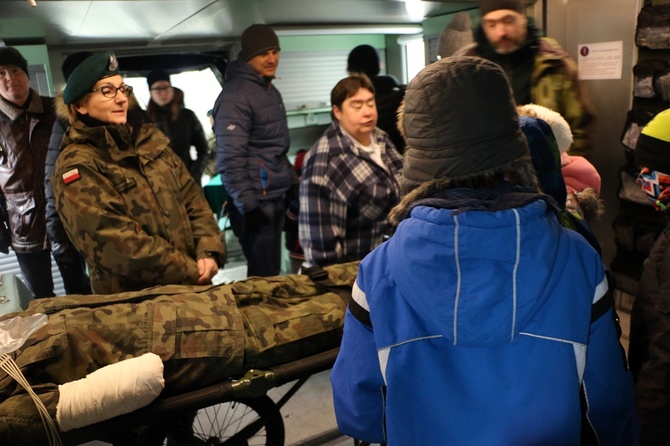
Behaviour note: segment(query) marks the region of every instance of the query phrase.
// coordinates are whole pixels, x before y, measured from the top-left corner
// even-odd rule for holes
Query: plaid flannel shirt
[[[299,238],[305,254],[305,262],[310,265],[326,265],[361,259],[382,242],[390,227],[387,218],[388,212],[398,203],[400,195],[399,182],[403,160],[384,131],[376,128],[371,136],[381,149],[381,157],[386,169],[374,162],[368,153],[358,148],[349,137],[343,133],[338,122],[334,121],[305,157],[300,190]]]

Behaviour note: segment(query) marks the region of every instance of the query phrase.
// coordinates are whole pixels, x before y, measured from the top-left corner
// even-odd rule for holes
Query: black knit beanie
[[[75,68],[87,58],[94,53],[87,51],[80,51],[72,54],[68,56],[63,62],[61,66],[61,71],[66,82],[70,75]]]
[[[376,49],[370,45],[364,44],[365,45],[360,45],[351,50],[348,56],[348,60],[347,71],[350,73],[364,73],[371,79],[378,75],[380,71],[380,62]]]
[[[239,56],[245,61],[248,61],[255,56],[275,48],[280,51],[279,41],[277,36],[273,30],[269,25],[261,24],[255,24],[250,26],[242,33],[241,43],[242,49]]]
[[[147,82],[149,89],[156,82],[161,80],[170,82],[170,77],[169,73],[164,70],[157,69],[159,70],[154,70],[150,72],[147,76]]]
[[[642,130],[638,138],[635,149],[635,160],[637,165],[641,167],[646,167],[666,174],[670,174],[670,110],[666,110],[657,114]]]
[[[18,67],[23,71],[29,76],[27,60],[24,58],[18,50],[12,47],[2,47],[0,50],[0,65],[14,65]]]
[[[456,178],[492,171],[529,154],[527,142],[521,130],[511,87],[501,67],[485,59],[476,57],[455,56],[445,58],[427,66],[408,84],[400,117],[407,146],[402,174],[401,186],[405,193],[425,182],[445,177]]]
[[[523,4],[521,0],[480,0],[479,5],[482,17],[490,12],[500,10],[512,10],[522,14],[524,13],[524,8]]]

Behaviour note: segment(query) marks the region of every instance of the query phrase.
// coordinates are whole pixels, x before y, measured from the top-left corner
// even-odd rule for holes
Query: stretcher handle
[[[277,387],[292,381],[320,372],[331,369],[339,352],[339,347],[312,355],[308,357],[299,359],[286,364],[273,367],[269,369],[275,373],[275,384]]]

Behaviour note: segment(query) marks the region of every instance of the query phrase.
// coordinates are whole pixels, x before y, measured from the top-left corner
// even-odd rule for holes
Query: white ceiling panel
[[[36,0],[37,6],[32,8],[27,0],[2,0],[0,4],[0,38],[9,44],[45,43],[52,46],[83,45],[97,45],[107,43],[131,42],[146,45],[156,42],[237,38],[250,23],[267,23],[276,28],[308,26],[317,30],[319,25],[380,25],[421,23],[424,18],[476,7],[476,0],[448,1],[392,0],[115,0]]]

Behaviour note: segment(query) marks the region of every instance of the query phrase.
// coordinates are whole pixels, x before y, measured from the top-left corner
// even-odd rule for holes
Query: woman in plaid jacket
[[[299,239],[305,253],[306,266],[318,265],[322,266],[361,259],[382,242],[390,227],[387,218],[388,211],[399,202],[400,192],[398,182],[402,166],[402,158],[385,132],[376,127],[377,117],[373,85],[365,75],[356,74],[341,80],[332,90],[331,98],[333,122],[305,157],[300,188]]]

